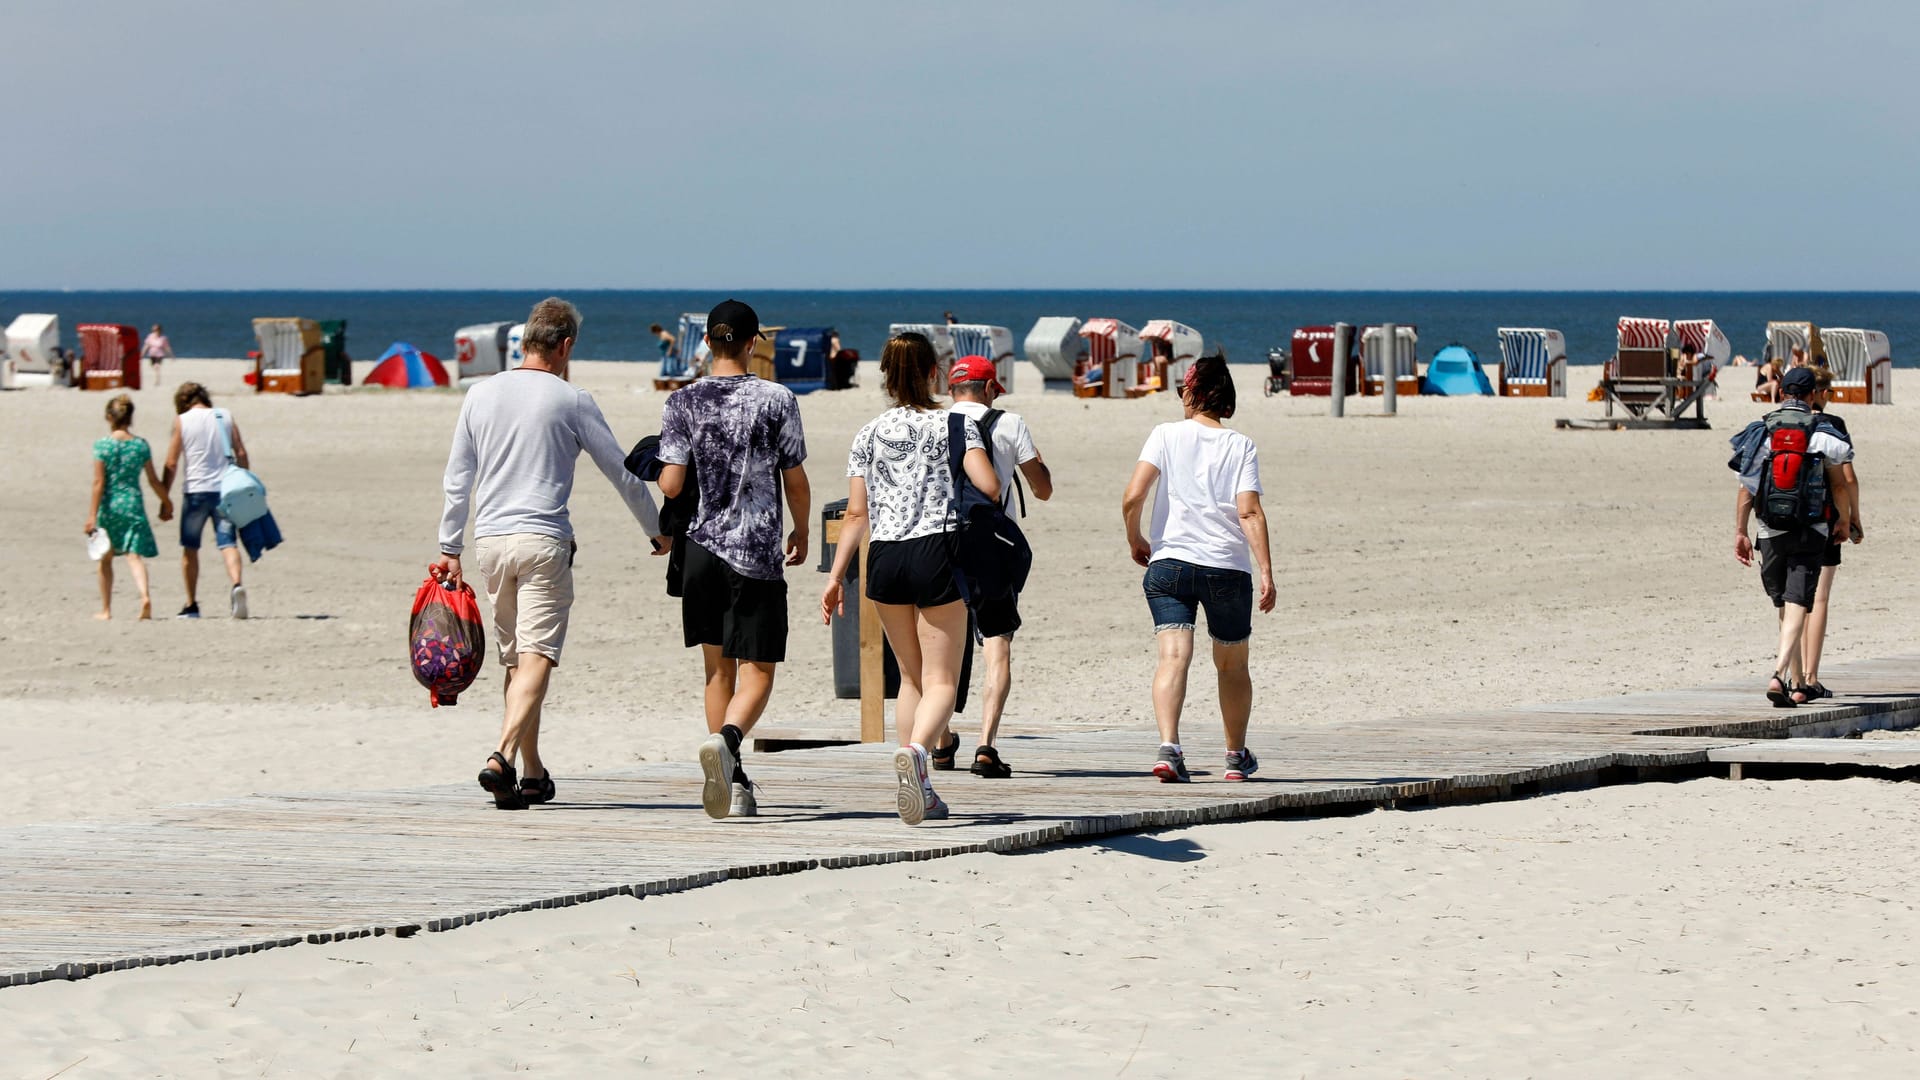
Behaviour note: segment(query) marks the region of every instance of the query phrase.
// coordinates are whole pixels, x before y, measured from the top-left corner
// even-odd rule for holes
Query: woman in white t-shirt
[[[1235,389],[1223,355],[1202,356],[1189,368],[1181,391],[1186,420],[1156,427],[1146,441],[1123,500],[1123,514],[1133,561],[1147,568],[1143,586],[1154,619],[1159,654],[1152,692],[1162,744],[1151,771],[1164,782],[1185,782],[1190,778],[1178,738],[1198,613],[1204,608],[1217,670],[1227,749],[1224,780],[1243,781],[1257,769],[1258,761],[1245,742],[1253,698],[1248,662],[1257,566],[1259,611],[1270,612],[1275,604],[1266,521],[1261,503],[1257,448],[1250,438],[1220,424],[1235,412]],[[1154,500],[1150,540],[1141,531],[1142,512],[1150,493]]]
[[[850,491],[833,566],[820,603],[824,622],[844,612],[843,580],[866,532],[872,533],[865,576],[866,597],[874,602],[901,672],[895,719],[903,744],[894,756],[900,817],[908,824],[948,817],[948,809],[931,788],[928,747],[944,731],[954,711],[967,617],[955,577],[953,556],[954,490],[948,459],[949,415],[932,396],[938,357],[926,336],[909,332],[889,340],[879,363],[885,389],[896,405],[865,425],[854,438],[849,458]],[[973,419],[963,418],[966,445],[962,463],[969,482],[989,498],[999,498],[999,479]]]

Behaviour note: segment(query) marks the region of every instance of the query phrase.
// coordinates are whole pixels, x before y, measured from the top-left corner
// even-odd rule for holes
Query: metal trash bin
[[[860,638],[859,605],[862,596],[859,574],[859,559],[850,561],[844,584],[844,613],[833,615],[831,623],[834,692],[837,699],[858,699],[860,695]],[[839,499],[822,507],[820,528],[821,546],[820,573],[830,573],[838,545],[825,540],[828,522],[844,519],[847,499]],[[896,659],[890,647],[883,644],[885,697],[891,699],[897,696],[900,677]]]

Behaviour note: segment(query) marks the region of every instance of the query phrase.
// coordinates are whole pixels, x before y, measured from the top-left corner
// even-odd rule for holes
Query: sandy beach
[[[1910,788],[1855,781],[1656,785],[1410,814],[1208,827],[1044,852],[733,883],[685,895],[517,916],[451,933],[323,946],[0,992],[8,1075],[225,1075],[733,1073],[860,1074],[917,1066],[951,1076],[1058,1068],[1152,1077],[1241,1067],[1278,1075],[1680,1075],[1763,1061],[1786,1074],[1911,1068],[1913,973],[1896,948],[1916,927],[1903,885],[1917,842]],[[147,807],[268,790],[344,790],[469,778],[498,730],[495,666],[457,709],[432,711],[404,662],[407,605],[434,548],[440,481],[458,393],[354,390],[304,400],[245,391],[234,361],[174,361],[165,386],[139,391],[135,429],[164,454],[172,385],[195,377],[236,415],[288,542],[246,572],[255,620],[225,619],[217,569],[202,578],[207,619],[181,623],[177,531],[157,523],[153,623],[138,625],[124,567],[112,623],[100,624],[81,531],[103,395],[38,390],[0,395],[7,446],[0,633],[14,661],[0,677],[0,735],[18,796],[0,805],[4,823],[136,817]],[[1363,399],[1335,422],[1324,398],[1261,398],[1258,367],[1240,367],[1240,427],[1260,443],[1281,604],[1254,625],[1254,747],[1284,757],[1287,731],[1361,717],[1430,713],[1745,679],[1761,690],[1772,655],[1771,616],[1753,573],[1732,560],[1727,437],[1760,412],[1734,369],[1706,432],[1555,432],[1553,418],[1600,414],[1583,396],[1598,371],[1574,368],[1569,399],[1403,399],[1394,419]],[[1088,402],[1049,393],[1024,366],[1005,405],[1026,415],[1059,487],[1026,521],[1037,555],[1005,730],[1059,725],[1140,730],[1143,766],[1152,752],[1150,624],[1119,525],[1119,494],[1148,428],[1179,416],[1175,400]],[[572,508],[581,546],[572,632],[546,711],[542,745],[558,778],[693,755],[701,732],[698,658],[680,648],[678,610],[621,503],[584,462]],[[1909,652],[1918,578],[1892,569],[1920,532],[1911,503],[1920,406],[1842,407],[1858,444],[1868,542],[1845,553],[1827,651],[1832,661]],[[832,698],[827,631],[808,617],[822,581],[809,563],[792,571],[794,632],[766,724],[854,721],[856,704]],[[844,496],[846,445],[881,403],[870,364],[861,390],[802,398],[816,506]],[[577,364],[623,443],[657,430],[662,401],[649,364]],[[1217,731],[1210,680],[1196,671],[1187,724]],[[1900,370],[1895,400],[1920,403],[1920,373]]]

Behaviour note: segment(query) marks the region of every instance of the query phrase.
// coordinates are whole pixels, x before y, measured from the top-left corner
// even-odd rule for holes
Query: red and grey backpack
[[[1760,521],[1772,529],[1795,532],[1818,525],[1825,519],[1828,496],[1823,456],[1809,449],[1818,417],[1808,409],[1782,408],[1764,417],[1767,455],[1755,501],[1755,512]]]

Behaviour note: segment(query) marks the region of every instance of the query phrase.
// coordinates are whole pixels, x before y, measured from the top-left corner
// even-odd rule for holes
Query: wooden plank
[[[1789,738],[1716,747],[1707,751],[1708,760],[1716,763],[1848,765],[1892,769],[1920,767],[1920,740]]]
[[[860,641],[860,741],[864,743],[885,742],[884,633],[876,605],[866,597],[870,541],[863,537],[859,553],[860,585],[858,598]]]

